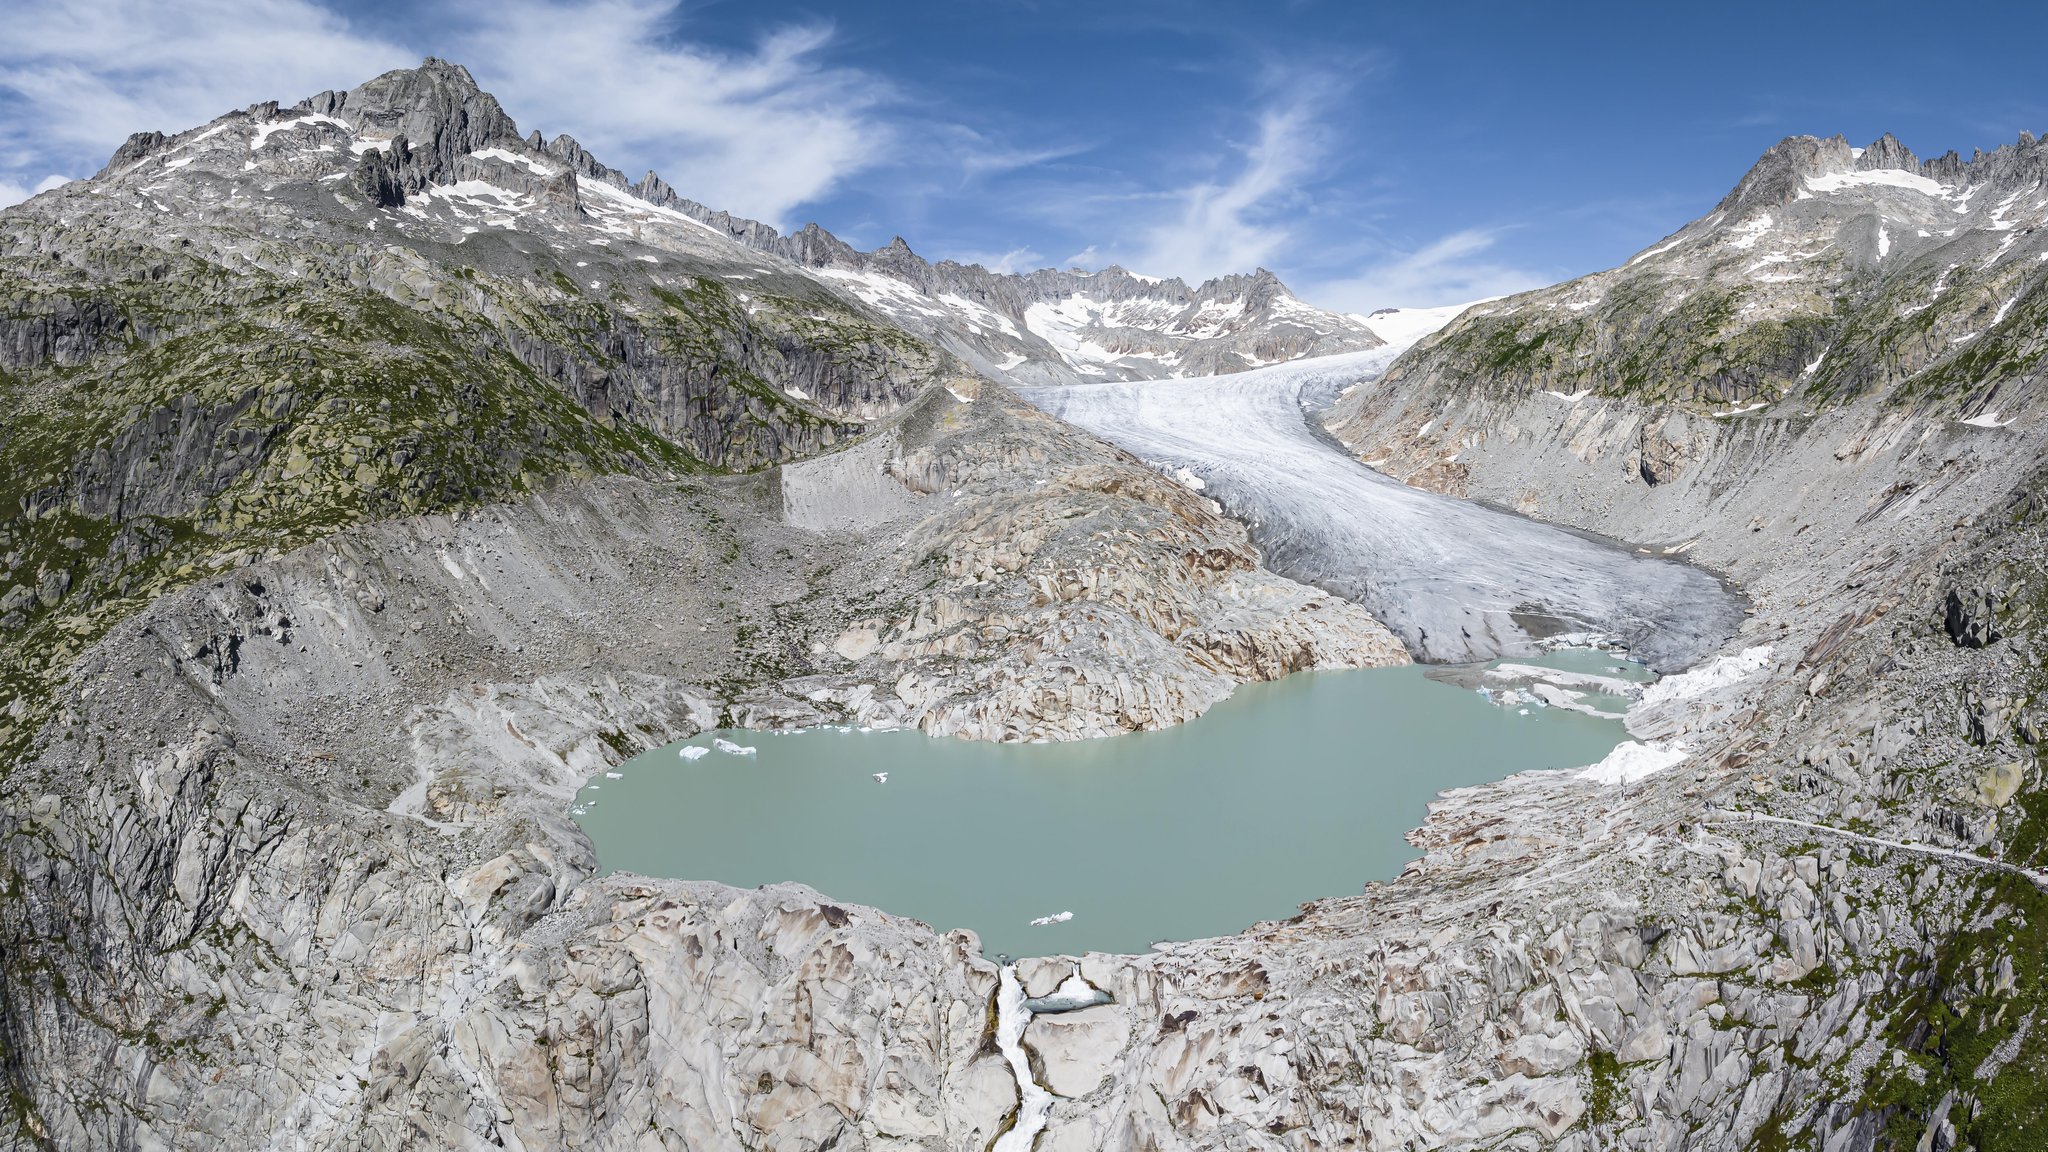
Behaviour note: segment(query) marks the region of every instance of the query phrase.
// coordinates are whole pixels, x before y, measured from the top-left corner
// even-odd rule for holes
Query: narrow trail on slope
[[[1021,389],[1029,402],[1158,465],[1192,471],[1227,512],[1247,522],[1271,569],[1363,604],[1399,636],[1419,660],[1462,663],[1530,652],[1541,635],[1592,632],[1625,640],[1634,654],[1666,673],[1691,665],[1731,638],[1743,614],[1740,601],[1709,573],[1681,562],[1646,557],[1536,521],[1403,485],[1351,459],[1320,438],[1304,416],[1302,396],[1322,397],[1385,370],[1397,347],[1302,361],[1218,377]]]
[[[1703,823],[1715,826],[1732,826],[1743,822],[1781,825],[1826,833],[1845,839],[1885,849],[1926,856],[1938,860],[1952,860],[1985,870],[2005,872],[2025,879],[2048,892],[2048,873],[2003,861],[1986,858],[1967,851],[1932,845],[1910,843],[1873,836],[1824,824],[1744,810],[1732,812],[1730,818],[1708,820]]]

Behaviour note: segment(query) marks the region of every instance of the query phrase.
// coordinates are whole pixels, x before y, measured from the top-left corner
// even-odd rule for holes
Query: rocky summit
[[[1404,643],[1305,554],[1283,575],[1185,460],[1151,463],[1026,404],[1011,387],[1211,375],[1384,344],[1367,322],[1305,306],[1264,271],[1190,286],[1114,269],[1005,275],[734,218],[607,167],[568,136],[526,135],[462,67],[435,60],[351,88],[128,139],[100,173],[0,212],[0,1070],[0,1146],[109,1148],[1094,1149],[2028,1149],[2048,1115],[2048,801],[2041,785],[2048,531],[2042,390],[2044,153],[2033,138],[1968,160],[1798,137],[1773,148],[1715,211],[1611,272],[1477,306],[1399,355],[1360,356],[1315,437],[1293,427],[1285,450],[1619,540],[1662,572],[1696,561],[1746,598],[1701,636],[1732,639],[1634,700],[1628,742],[1594,768],[1529,774],[1444,794],[1410,838],[1422,854],[1403,874],[1221,939],[999,965],[974,938],[813,891],[604,874],[567,807],[585,782],[640,752],[712,729],[860,725],[1011,742],[1103,737],[1188,721],[1247,681],[1409,660]]]

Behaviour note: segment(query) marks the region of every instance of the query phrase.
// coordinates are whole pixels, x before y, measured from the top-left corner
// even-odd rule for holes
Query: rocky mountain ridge
[[[1398,362],[1377,389],[1341,404],[1328,423],[1340,436],[1357,441],[1384,421],[1374,396],[1409,395],[1419,413],[1427,395],[1483,376],[1491,393],[1506,400],[1547,393],[1679,402],[1689,411],[1730,419],[1757,410],[1809,411],[1885,394],[1966,418],[1996,419],[2038,355],[2048,308],[2048,144],[2024,133],[2018,142],[1965,160],[1952,153],[1923,163],[1889,134],[1861,150],[1839,138],[1791,137],[1772,148],[1711,212],[1613,270],[1477,306]],[[1420,441],[1454,455],[1441,420]]]
[[[814,224],[786,237],[772,227],[687,200],[651,170],[636,182],[599,160],[566,134],[544,142],[537,131],[521,136],[516,125],[460,66],[430,59],[422,68],[383,77],[348,92],[324,92],[287,109],[261,103],[239,115],[254,130],[249,171],[307,175],[340,160],[343,146],[355,157],[345,188],[375,206],[417,210],[435,201],[461,218],[483,220],[482,229],[514,227],[527,214],[562,225],[622,213],[639,228],[692,221],[747,248],[781,257],[996,378],[1038,383],[1208,375],[1310,356],[1370,348],[1382,342],[1360,319],[1306,306],[1265,270],[1216,278],[1192,288],[1179,280],[1136,275],[1114,265],[1097,272],[1049,269],[1018,275],[945,261],[932,265],[916,255],[900,237],[883,249],[863,254]],[[139,132],[121,148],[97,180],[135,173],[153,156],[180,167],[193,162],[193,146],[227,129],[226,120],[177,136]],[[275,132],[294,134],[270,146]]]

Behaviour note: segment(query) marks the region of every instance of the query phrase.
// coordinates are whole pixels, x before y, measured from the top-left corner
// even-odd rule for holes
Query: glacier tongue
[[[1648,558],[1529,519],[1405,486],[1346,457],[1319,437],[1304,415],[1304,397],[1325,398],[1384,369],[1398,348],[1387,347],[1210,378],[1090,384],[1024,390],[1030,402],[1152,461],[1200,472],[1209,495],[1250,525],[1270,568],[1364,604],[1424,660],[1458,662],[1529,653],[1542,635],[1583,631],[1616,636],[1660,671],[1688,667],[1732,636],[1742,614],[1740,602],[1711,575],[1678,562]]]

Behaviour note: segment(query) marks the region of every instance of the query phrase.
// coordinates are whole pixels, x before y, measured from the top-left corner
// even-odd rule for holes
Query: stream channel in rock
[[[753,885],[795,879],[833,897],[980,934],[988,956],[1143,951],[1154,941],[1205,938],[1291,915],[1300,903],[1393,877],[1416,853],[1403,839],[1438,792],[1523,771],[1592,765],[1626,737],[1619,720],[1541,705],[1513,686],[1487,693],[1433,679],[1421,665],[1387,669],[1300,673],[1272,683],[1247,685],[1207,714],[1177,728],[1065,743],[1004,744],[929,737],[916,731],[716,732],[641,755],[591,782],[578,796],[574,811],[607,869]],[[1643,681],[1648,671],[1606,652],[1567,649],[1536,659],[1583,689],[1593,676]],[[1578,703],[1617,709],[1624,702],[1616,692],[1585,694]],[[1071,912],[1072,919],[1036,925],[1030,921]],[[753,753],[718,751],[717,740]],[[1512,667],[1492,683],[1514,683]]]

